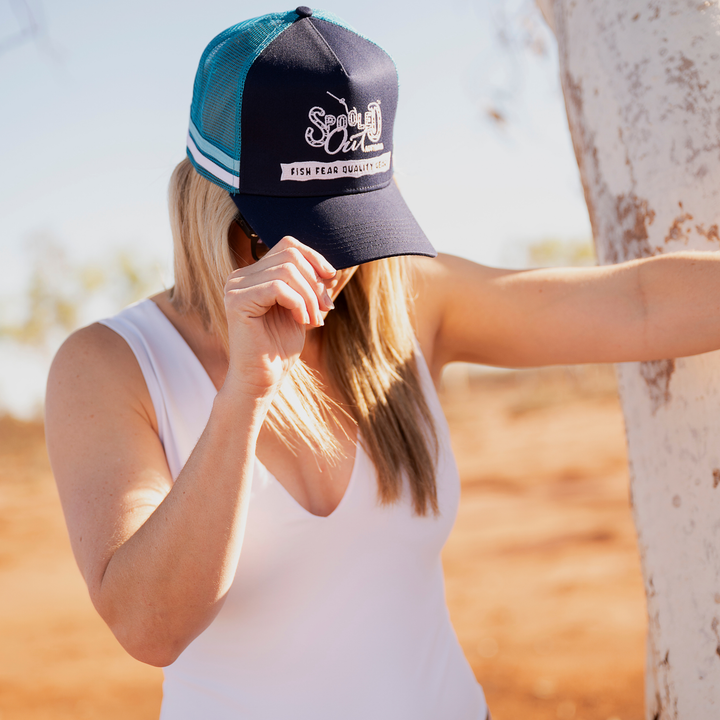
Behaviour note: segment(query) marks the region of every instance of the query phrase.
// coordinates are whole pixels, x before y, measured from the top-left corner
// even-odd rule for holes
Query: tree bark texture
[[[712,251],[720,249],[720,11],[719,3],[699,0],[537,0],[558,40],[561,78],[570,128],[600,262],[611,263],[685,249]],[[713,353],[701,356],[618,365],[618,376],[627,432],[631,478],[631,494],[646,591],[649,623],[646,681],[646,717],[650,720],[717,720],[720,716],[720,355]]]

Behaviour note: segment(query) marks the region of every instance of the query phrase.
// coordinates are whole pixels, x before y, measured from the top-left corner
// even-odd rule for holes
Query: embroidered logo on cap
[[[348,152],[360,149],[364,152],[371,152],[383,149],[383,144],[379,142],[382,132],[382,117],[379,100],[369,103],[366,112],[359,112],[354,106],[350,111],[344,98],[338,98],[328,91],[327,93],[345,108],[345,112],[334,115],[327,113],[323,108],[316,106],[309,111],[309,119],[313,126],[306,128],[305,135],[306,142],[313,147],[323,147],[330,156],[341,152]],[[358,130],[351,135],[352,129]],[[366,146],[366,140],[371,143]]]
[[[346,100],[326,92],[345,109],[334,115],[327,112],[324,108],[317,106],[312,107],[308,114],[311,125],[305,129],[305,140],[311,147],[323,148],[328,155],[360,151],[367,153],[383,150],[385,145],[380,141],[382,133],[382,115],[379,101],[370,102],[365,112],[348,108]],[[323,162],[312,161],[288,163],[281,163],[281,181],[300,181],[360,177],[389,171],[391,163],[391,151],[378,156],[362,160]]]

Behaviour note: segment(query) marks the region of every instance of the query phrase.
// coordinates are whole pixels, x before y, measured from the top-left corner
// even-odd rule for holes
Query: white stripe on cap
[[[232,174],[206,157],[197,147],[197,146],[188,132],[187,143],[187,147],[196,163],[201,167],[225,184],[235,188],[239,188],[239,177]]]
[[[219,163],[226,168],[237,173],[240,165],[239,161],[235,160],[225,153],[220,150],[204,139],[195,126],[190,118],[189,125],[189,132],[197,147],[203,154]]]

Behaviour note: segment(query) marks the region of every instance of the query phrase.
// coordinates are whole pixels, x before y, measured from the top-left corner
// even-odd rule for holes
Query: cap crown
[[[195,80],[187,153],[198,172],[234,193],[296,197],[329,196],[377,189],[388,184],[392,177],[392,130],[397,102],[397,74],[391,58],[375,44],[357,34],[335,16],[317,10],[307,18],[294,12],[262,16],[239,24],[218,35],[205,49]]]

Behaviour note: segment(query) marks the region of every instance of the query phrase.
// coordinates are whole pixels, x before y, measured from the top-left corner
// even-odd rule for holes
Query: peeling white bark
[[[558,40],[561,76],[570,128],[599,256],[603,264],[685,249],[720,250],[720,8],[717,1],[689,0],[537,0]],[[649,623],[646,693],[647,720],[717,720],[720,716],[720,357],[716,353],[685,359],[619,365],[618,369],[631,463],[631,493],[647,596]]]

